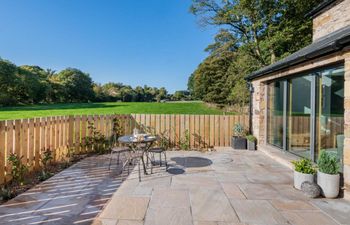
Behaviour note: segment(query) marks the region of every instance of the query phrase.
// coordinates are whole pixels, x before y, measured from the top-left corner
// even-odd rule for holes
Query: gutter
[[[249,81],[260,77],[271,73],[276,72],[289,67],[297,65],[306,61],[320,57],[329,54],[333,53],[342,49],[346,45],[350,43],[350,36],[347,36],[342,39],[336,41],[330,45],[327,46],[314,52],[309,53],[298,58],[290,62],[282,63],[274,68],[273,69],[264,71],[255,75],[254,74],[254,73],[244,78],[247,81]]]

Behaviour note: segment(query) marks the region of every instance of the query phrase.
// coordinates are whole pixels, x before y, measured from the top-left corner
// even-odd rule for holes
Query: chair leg
[[[140,161],[141,161],[139,158],[138,163],[138,172],[139,178],[139,182],[141,182],[141,174]]]
[[[162,165],[162,160],[161,153],[159,153],[159,160],[160,168]]]
[[[120,152],[118,152],[117,159],[117,165],[119,165],[120,159]]]
[[[149,152],[146,152],[146,164],[148,168],[149,162]],[[151,163],[152,163],[152,162],[151,161]]]
[[[110,157],[109,166],[109,170],[110,170],[112,158],[112,154],[113,152],[111,150]]]
[[[167,162],[166,151],[164,151],[163,154],[164,154],[165,162],[166,172],[168,170],[168,166]]]
[[[128,162],[128,176],[130,174],[129,169],[130,171],[130,163],[132,162]]]

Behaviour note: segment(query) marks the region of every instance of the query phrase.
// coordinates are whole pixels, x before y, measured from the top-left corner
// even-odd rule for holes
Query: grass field
[[[222,111],[212,108],[207,107],[203,102],[180,102],[158,103],[115,102],[109,102],[107,103],[82,103],[60,104],[37,105],[14,107],[0,107],[0,120],[16,119],[40,117],[64,115],[82,115],[105,114],[128,114],[132,113],[149,114],[223,114]]]

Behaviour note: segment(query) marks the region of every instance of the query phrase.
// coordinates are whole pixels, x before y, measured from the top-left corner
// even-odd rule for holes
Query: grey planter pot
[[[254,142],[247,140],[247,149],[252,151],[256,150],[256,144],[255,140]]]
[[[321,187],[322,191],[322,195],[327,198],[334,198],[338,197],[339,193],[340,186],[339,181],[340,183],[340,175],[338,174],[332,175],[323,173],[319,171],[317,173],[317,184]]]
[[[247,149],[247,142],[246,138],[234,136],[232,138],[231,145],[233,149],[238,150],[243,150]]]
[[[302,173],[295,171],[294,172],[294,187],[299,190],[301,190],[301,186],[303,182],[308,181],[312,183],[314,183],[314,176],[315,178],[314,174],[308,174]]]

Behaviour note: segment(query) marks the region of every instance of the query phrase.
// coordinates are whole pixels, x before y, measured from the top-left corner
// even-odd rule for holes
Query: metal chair
[[[150,148],[147,152],[152,154],[152,159],[151,164],[154,164],[155,162],[155,154],[159,154],[159,163],[161,167],[162,165],[162,155],[164,155],[164,161],[166,169],[167,172],[168,166],[167,161],[166,150],[164,148],[160,147],[155,147],[157,148]]]
[[[109,167],[109,171],[110,169],[113,156],[114,153],[117,154],[117,165],[119,165],[120,160],[121,162],[120,158],[120,154],[123,153],[130,151],[130,149],[126,147],[113,147],[111,150],[110,156]]]

